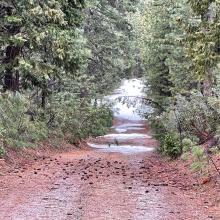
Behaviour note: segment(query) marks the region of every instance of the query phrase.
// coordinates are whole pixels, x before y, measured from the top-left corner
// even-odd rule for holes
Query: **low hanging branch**
[[[145,101],[151,104],[152,104],[157,107],[162,111],[165,111],[165,108],[159,104],[159,103],[154,101],[154,100],[144,97],[136,96],[122,96],[119,98],[131,98],[140,99]]]

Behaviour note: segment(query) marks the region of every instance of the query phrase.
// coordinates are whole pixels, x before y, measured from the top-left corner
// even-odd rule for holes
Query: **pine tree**
[[[89,80],[96,93],[103,94],[116,86],[121,78],[128,77],[131,75],[133,68],[135,64],[133,43],[132,25],[128,22],[127,13],[134,10],[131,5],[133,5],[130,0],[124,1],[99,0],[89,6],[86,12],[85,34],[88,40],[88,46],[92,53],[92,55],[89,61],[86,73],[90,78]]]
[[[50,85],[55,85],[62,76],[62,74],[69,75],[74,75],[84,62],[85,53],[82,48],[83,38],[79,28],[82,20],[82,10],[84,6],[84,1],[71,2],[63,1],[52,1],[48,0],[43,2],[22,0],[23,1],[0,1],[1,25],[1,31],[2,33],[0,41],[1,45],[1,58],[2,62],[1,75],[3,82],[2,86],[4,91],[8,90],[17,91],[33,87],[41,88],[42,94],[42,106],[45,106],[45,98],[48,94]]]
[[[218,1],[212,0],[211,1],[205,0],[207,1],[190,0],[189,2],[195,16],[193,21],[191,21],[186,29],[187,37],[187,47],[189,55],[193,61],[193,74],[195,74],[198,80],[201,84],[201,89],[202,93],[206,96],[212,96],[212,87],[216,78],[214,73],[219,59],[219,54],[218,50],[219,46],[219,14],[220,6]]]

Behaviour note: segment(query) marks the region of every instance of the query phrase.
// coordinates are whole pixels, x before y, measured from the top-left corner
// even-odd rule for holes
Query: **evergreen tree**
[[[214,0],[208,1],[189,0],[189,2],[192,9],[195,15],[193,21],[188,21],[189,25],[186,27],[187,39],[187,47],[189,55],[193,61],[193,69],[192,73],[197,77],[197,79],[201,84],[201,90],[203,94],[207,96],[211,96],[212,91],[212,87],[215,80],[215,73],[219,57],[219,13],[220,7],[219,2]]]
[[[86,74],[90,77],[89,81],[95,92],[101,94],[107,93],[119,83],[121,78],[128,77],[132,72],[135,65],[134,55],[135,53],[133,45],[134,37],[132,33],[132,27],[128,20],[127,13],[133,11],[134,5],[130,0],[123,1],[98,0],[86,9],[86,15],[85,34],[88,40],[88,46],[92,52],[92,56],[89,60],[88,67]]]
[[[161,142],[162,150],[173,156],[182,152],[182,149],[178,150],[174,146],[183,147],[183,138],[197,139],[198,143],[203,143],[212,140],[218,132],[218,125],[220,118],[218,109],[219,97],[219,29],[219,2],[214,0],[212,1],[201,1],[197,0],[183,1],[178,0],[174,2],[173,0],[159,1],[152,0],[146,3],[142,2],[142,7],[136,15],[134,19],[134,24],[138,38],[138,44],[141,49],[142,61],[145,67],[145,73],[149,87],[146,99],[150,99],[154,110],[151,116],[152,125],[157,137]]]
[[[83,38],[79,28],[82,18],[82,10],[85,2],[81,1],[72,2],[66,1],[52,1],[48,0],[43,2],[22,0],[23,1],[8,1],[6,4],[4,0],[0,2],[1,23],[1,31],[2,33],[0,41],[1,45],[1,59],[2,61],[1,76],[3,80],[2,86],[4,91],[8,90],[17,91],[29,88],[34,86],[41,89],[42,93],[42,106],[45,106],[45,99],[48,94],[50,85],[56,85],[59,79],[64,75],[74,75],[84,62],[85,53],[82,48]]]
[[[58,137],[65,137],[72,142],[90,136],[102,135],[111,124],[112,118],[112,112],[107,104],[98,104],[94,100],[107,94],[119,83],[122,78],[130,76],[137,62],[133,57],[134,53],[132,27],[127,18],[127,13],[134,12],[136,1],[97,0],[93,2],[81,0],[72,1],[66,0],[49,0],[43,1],[33,0],[5,1],[1,0],[0,5],[0,28],[1,32],[0,39],[0,86],[1,92],[0,101],[4,107],[0,108],[0,140],[3,140],[3,147],[25,145],[35,140],[40,141],[34,135],[39,133],[39,137],[45,138],[49,136]]]

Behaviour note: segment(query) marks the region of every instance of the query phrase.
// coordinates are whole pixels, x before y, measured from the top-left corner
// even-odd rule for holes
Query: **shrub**
[[[104,104],[99,106],[93,105],[91,101],[87,100],[82,100],[71,94],[67,93],[60,93],[55,96],[51,97],[50,103],[46,110],[46,115],[50,132],[57,137],[65,137],[72,143],[76,142],[81,139],[86,138],[90,136],[97,136],[105,134],[107,130],[111,125],[113,117],[112,111],[111,111],[109,106]]]
[[[217,98],[209,98],[205,97],[199,92],[192,92],[189,96],[177,95],[174,100],[171,100],[171,105],[164,111],[158,115],[154,115],[158,112],[154,112],[153,119],[151,125],[155,134],[155,137],[161,142],[162,146],[161,151],[168,155],[179,155],[178,144],[178,139],[180,139],[180,131],[181,133],[181,138],[183,138],[183,147],[182,152],[185,153],[190,150],[191,150],[193,146],[204,143],[210,140],[218,134],[220,129],[219,130],[220,119],[219,102]],[[179,138],[167,136],[167,134],[176,134],[179,133]],[[174,146],[173,150],[171,146]],[[177,141],[175,144],[175,139]]]
[[[181,155],[181,146],[178,138],[176,134],[167,134],[165,137],[161,147],[163,153],[168,156],[172,158],[173,159],[174,159]]]
[[[205,173],[207,172],[208,158],[207,154],[206,154],[204,149],[200,146],[193,146],[192,148],[192,152],[193,162],[191,166],[192,170],[196,172]]]
[[[0,158],[3,158],[6,152],[5,151],[4,147],[2,146],[0,146]]]
[[[184,153],[189,152],[194,145],[194,144],[192,140],[188,138],[184,138],[182,142],[183,146],[183,151]]]
[[[162,122],[160,117],[152,115],[152,116],[148,118],[153,134],[153,137],[157,139],[160,143],[163,143],[164,139],[166,135],[167,131],[163,123]]]
[[[46,124],[37,118],[33,121],[28,114],[31,104],[28,99],[18,93],[14,94],[9,93],[1,96],[0,99],[0,138],[3,142],[4,146],[9,146],[18,148],[23,147],[34,146],[35,142],[47,137],[47,131]]]
[[[190,97],[178,96],[177,97],[176,106],[176,110],[178,114],[179,120],[182,128],[185,133],[186,136],[191,137],[189,136],[194,136],[198,138],[200,143],[204,143],[216,134],[217,129],[220,122],[220,113],[218,110],[218,108],[199,92],[195,92],[197,93],[192,93]]]

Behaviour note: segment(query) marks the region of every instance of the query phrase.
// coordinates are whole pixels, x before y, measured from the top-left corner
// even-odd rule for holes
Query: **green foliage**
[[[192,171],[202,174],[202,175],[207,174],[208,170],[209,159],[207,154],[203,146],[200,146],[196,145],[196,143],[191,140],[187,138],[186,137],[183,141],[183,152],[182,159],[187,160],[189,160],[189,158],[192,162],[191,167]]]
[[[153,134],[154,138],[155,138],[161,142],[162,143],[165,137],[167,132],[166,128],[162,122],[161,124],[161,120],[160,117],[157,116],[157,117],[152,116],[148,118]]]
[[[4,147],[10,146],[19,148],[29,146],[34,146],[34,143],[43,139],[47,137],[47,128],[45,123],[41,121],[36,118],[35,120],[31,120],[31,116],[27,114],[30,108],[30,103],[27,98],[17,93],[16,95],[10,94],[5,94],[0,97],[0,138],[2,141]]]
[[[192,20],[187,21],[187,25],[185,25],[186,39],[186,48],[189,56],[193,61],[192,69],[190,74],[194,74],[199,82],[202,82],[203,91],[206,96],[211,96],[210,91],[212,86],[215,79],[214,69],[215,69],[219,61],[219,54],[218,50],[219,44],[219,13],[220,5],[219,1],[213,0],[205,0],[201,1],[195,0],[190,0],[189,2],[192,9],[195,14],[194,15],[195,18]],[[195,16],[196,14],[198,17]]]
[[[6,152],[3,146],[0,146],[0,158],[3,158]]]
[[[214,2],[216,1],[214,0],[189,0],[189,2],[194,12],[198,15],[205,15],[207,12],[209,8],[213,1]]]
[[[57,82],[61,75],[75,74],[83,65],[87,56],[86,48],[81,46],[86,43],[82,39],[82,33],[79,28],[82,15],[82,10],[84,6],[84,1],[71,2],[69,1],[56,1],[47,0],[41,3],[34,1],[22,0],[20,1],[10,1],[6,2],[0,1],[1,21],[2,37],[0,43],[1,54],[3,55],[2,62],[5,66],[0,73],[1,77],[4,79],[2,85],[4,90],[13,90],[26,89],[29,87],[36,86],[43,90],[47,90],[51,81]]]
[[[193,145],[207,142],[213,138],[218,132],[218,126],[220,122],[219,107],[219,41],[219,18],[220,2],[215,0],[188,0],[178,0],[174,2],[170,0],[161,1],[151,0],[153,1],[142,2],[141,7],[135,15],[133,21],[137,38],[137,45],[139,46],[143,65],[145,70],[145,76],[147,80],[148,90],[146,94],[148,99],[152,100],[153,113],[147,116],[150,120],[155,137],[161,142],[163,151],[167,154],[172,154],[172,150],[178,154],[177,145],[183,145],[183,152],[190,150]],[[178,138],[169,137],[169,134],[177,134]],[[176,140],[177,144],[172,143]],[[193,143],[187,140],[193,140]]]
[[[169,134],[165,135],[165,137],[161,146],[162,153],[163,153],[167,156],[172,157],[170,158],[174,159],[181,155],[182,151],[181,150],[181,146],[177,135],[175,134]]]
[[[217,110],[218,109],[213,108],[207,101],[207,98],[203,96],[199,93],[192,93],[190,98],[187,98],[182,96],[178,96],[177,99],[176,104],[176,108],[178,112],[179,118],[181,125],[182,129],[185,131],[186,135],[191,135],[196,137],[199,138],[200,143],[202,143],[208,140],[212,137],[213,137],[217,130],[218,125],[220,122],[220,116]]]
[[[1,17],[0,24],[1,33],[0,40],[0,87],[2,95],[1,111],[2,117],[0,126],[1,130],[1,139],[4,145],[18,147],[30,146],[48,136],[55,138],[65,138],[73,142],[80,139],[104,134],[112,122],[112,113],[109,105],[94,105],[94,100],[99,99],[108,94],[120,83],[120,79],[131,76],[136,65],[135,54],[135,49],[133,45],[134,37],[127,15],[134,12],[137,1],[128,0],[121,2],[107,0],[87,1],[82,0],[72,1],[61,0],[31,1],[27,0],[15,1],[0,1],[0,13]],[[7,95],[9,91],[13,91],[16,95]]]
[[[136,61],[135,59],[136,53],[134,45],[134,35],[132,31],[132,26],[129,21],[127,13],[133,13],[136,1],[127,0],[123,1],[98,0],[93,3],[90,3],[86,13],[86,18],[84,30],[87,38],[88,46],[91,51],[91,58],[88,62],[88,66],[86,73],[88,77],[87,86],[92,87],[95,93],[102,94],[108,92],[118,84],[122,78],[128,78],[135,71],[136,65]]]
[[[112,114],[108,105],[97,104],[96,100],[101,100],[105,94],[109,93],[119,84],[121,79],[142,74],[146,79],[147,84],[146,97],[150,102],[153,112],[146,116],[150,119],[155,137],[162,143],[162,149],[165,154],[175,158],[183,151],[191,150],[200,163],[199,150],[193,148],[195,139],[198,144],[207,142],[219,133],[220,114],[219,63],[220,39],[219,22],[220,2],[216,0],[179,0],[175,1],[169,0],[133,1],[129,0],[119,1],[106,0],[86,1],[82,0],[76,1],[57,0],[33,1],[26,0],[14,1],[0,1],[0,27],[1,31],[0,42],[0,87],[2,96],[0,98],[0,138],[4,146],[22,147],[31,145],[45,138],[49,135],[68,139],[71,143],[86,137],[104,134],[111,124]],[[7,92],[12,90],[14,94]]]
[[[191,165],[193,171],[203,173],[207,172],[208,159],[206,154],[204,150],[201,146],[193,146],[192,149],[193,162],[192,167]]]
[[[149,87],[148,96],[155,102],[162,106],[166,106],[169,102],[169,98],[171,95],[172,82],[170,81],[169,68],[166,64],[166,60],[169,55],[168,45],[165,41],[166,35],[171,32],[171,28],[169,24],[169,20],[170,16],[167,7],[169,3],[162,4],[162,1],[157,2],[151,1],[153,2],[146,3],[139,13],[134,24],[138,23],[136,31],[139,38],[138,44],[140,48],[141,56],[145,71],[145,75],[147,79],[147,83]]]
[[[194,145],[193,141],[192,140],[188,138],[184,138],[182,142],[183,146],[183,152],[186,153],[190,151],[190,150]]]
[[[105,105],[95,106],[86,100],[82,100],[75,98],[77,97],[68,93],[63,93],[55,96],[51,97],[50,104],[46,110],[46,115],[48,123],[49,129],[52,131],[51,134],[52,135],[60,136],[61,134],[67,139],[72,143],[79,141],[81,139],[105,134],[110,126],[113,118],[112,113],[109,106]]]

